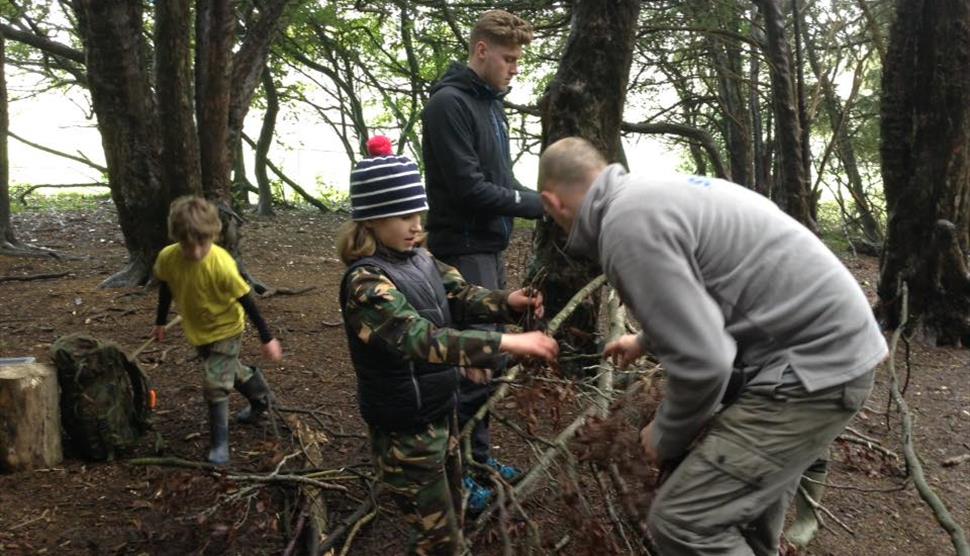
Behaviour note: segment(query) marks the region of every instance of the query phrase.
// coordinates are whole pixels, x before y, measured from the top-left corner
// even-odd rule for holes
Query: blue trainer
[[[493,498],[493,493],[492,489],[485,487],[480,484],[470,476],[466,476],[463,481],[463,487],[468,497],[467,511],[473,515],[481,513],[486,508]]]
[[[490,458],[486,461],[486,465],[498,472],[504,480],[510,483],[517,481],[522,476],[522,471],[516,467],[503,464],[499,462],[494,458]]]

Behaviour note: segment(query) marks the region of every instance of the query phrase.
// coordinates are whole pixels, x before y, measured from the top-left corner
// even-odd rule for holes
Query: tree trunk
[[[803,158],[801,130],[796,105],[795,95],[792,85],[793,81],[789,61],[789,48],[784,29],[784,20],[779,5],[780,0],[757,0],[763,12],[766,34],[765,53],[770,62],[770,70],[776,119],[777,136],[780,149],[780,169],[779,182],[784,191],[777,199],[784,210],[795,219],[813,231],[817,229],[811,214],[811,201]]]
[[[272,193],[267,171],[267,164],[268,154],[274,134],[277,115],[279,111],[279,104],[277,92],[270,69],[266,65],[262,75],[262,81],[266,102],[266,108],[259,137],[257,143],[255,155],[255,169],[259,192],[259,199],[257,210],[258,215],[268,216],[273,214],[272,201]]]
[[[236,20],[230,0],[199,0],[197,4],[196,21],[196,108],[199,138],[202,185],[205,196],[212,201],[229,207],[231,200],[230,174],[231,158],[228,128],[230,96],[231,56]]]
[[[189,0],[158,0],[156,4],[155,27],[156,88],[158,99],[160,121],[165,123],[161,126],[162,156],[162,179],[172,198],[188,194],[202,195],[199,142],[193,114],[191,51],[190,45],[191,9]]]
[[[759,80],[760,76],[760,56],[753,46],[750,53],[749,70],[750,87],[749,92],[749,111],[751,115],[753,146],[753,189],[768,198],[772,198],[772,191],[770,175],[770,163],[763,134],[763,128]],[[759,42],[764,42],[764,35],[758,28],[757,24],[759,11],[756,5],[752,5],[751,10],[752,32],[752,38]]]
[[[51,365],[33,364],[0,365],[0,423],[4,423],[0,430],[0,472],[12,472],[51,467],[62,461],[60,414],[57,373]]]
[[[84,44],[90,91],[106,157],[112,198],[115,204],[130,259],[124,269],[102,283],[101,287],[122,287],[145,284],[151,276],[151,266],[157,253],[167,242],[166,221],[169,197],[161,177],[159,129],[156,110],[146,69],[149,65],[144,58],[146,50],[143,33],[142,2],[109,2],[101,0],[72,0],[80,34]]]
[[[231,63],[232,70],[231,77],[232,89],[229,104],[228,129],[229,144],[234,145],[241,140],[241,132],[257,86],[260,82],[262,73],[267,61],[271,45],[280,25],[288,0],[271,0],[260,4],[260,18],[247,27],[243,42]]]
[[[795,46],[794,57],[795,70],[794,75],[799,127],[805,190],[808,195],[809,212],[812,223],[817,221],[817,202],[816,193],[811,186],[811,167],[810,130],[811,123],[808,117],[806,102],[802,40],[802,29],[804,25],[803,13],[799,0],[792,0],[793,37]]]
[[[753,172],[753,150],[750,115],[743,86],[741,49],[736,39],[723,37],[718,35],[709,35],[708,42],[718,86],[718,97],[722,112],[721,127],[730,162],[730,172],[727,179],[749,188],[754,187]],[[730,31],[737,32],[737,18],[732,18]]]
[[[970,194],[970,80],[970,7],[965,0],[899,0],[883,69],[881,116],[881,159],[888,215],[888,233],[882,259],[879,287],[880,313],[889,326],[898,326],[900,314],[900,282],[908,282],[910,322],[918,323],[929,339],[943,345],[970,344],[970,289],[965,254],[968,248],[968,205]]]
[[[592,142],[609,161],[623,161],[620,137],[620,128],[640,6],[639,0],[578,0],[573,6],[571,29],[557,73],[540,103],[542,118],[542,144],[544,148],[559,139],[570,136],[580,136]],[[536,228],[536,256],[532,274],[545,273],[545,278],[541,284],[549,314],[556,314],[573,294],[598,274],[597,266],[587,261],[567,259],[562,252],[563,234],[552,222],[539,221]],[[587,304],[583,309],[576,311],[564,330],[592,331],[596,329],[597,304]],[[585,338],[570,338],[569,343],[584,353],[595,350],[595,340],[588,334]]]
[[[8,101],[5,77],[5,38],[2,30],[0,30],[0,250],[12,249],[16,247],[18,243],[12,230],[9,191],[9,170],[8,137],[9,122]]]

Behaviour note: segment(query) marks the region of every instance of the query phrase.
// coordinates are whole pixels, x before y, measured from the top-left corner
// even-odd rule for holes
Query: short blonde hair
[[[340,258],[345,265],[349,265],[362,258],[374,255],[377,247],[377,240],[371,228],[366,225],[364,221],[348,221],[339,229],[337,240],[337,251]]]
[[[584,180],[590,173],[599,171],[607,165],[607,161],[596,147],[585,139],[578,137],[567,137],[557,141],[545,149],[541,155],[539,163],[538,185],[539,191],[548,190],[551,182],[565,186],[582,185]]]
[[[168,234],[173,241],[200,244],[210,241],[214,241],[219,235],[222,229],[218,208],[211,202],[201,197],[189,195],[177,198],[171,203],[168,218]]]
[[[497,44],[508,47],[524,46],[530,44],[533,38],[533,28],[531,24],[515,15],[503,10],[488,10],[481,14],[470,34],[469,43],[469,53],[473,52],[476,44],[481,40],[491,44]]]

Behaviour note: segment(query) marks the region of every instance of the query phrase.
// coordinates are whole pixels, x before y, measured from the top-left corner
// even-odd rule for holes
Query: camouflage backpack
[[[115,345],[79,334],[72,334],[57,339],[52,346],[52,358],[57,368],[61,394],[61,412],[63,429],[70,445],[84,457],[93,460],[112,460],[118,452],[132,447],[149,426],[148,388],[143,372]]]

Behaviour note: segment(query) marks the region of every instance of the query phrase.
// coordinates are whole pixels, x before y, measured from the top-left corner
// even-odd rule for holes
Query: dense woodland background
[[[82,91],[102,137],[106,166],[34,143],[51,154],[81,160],[98,171],[109,190],[128,257],[100,285],[108,289],[148,284],[151,261],[164,244],[167,203],[179,195],[198,192],[221,204],[227,225],[223,241],[247,271],[250,254],[237,228],[254,211],[265,225],[283,205],[307,204],[331,217],[341,204],[286,176],[272,157],[287,145],[274,136],[275,123],[290,110],[311,108],[320,131],[338,137],[351,162],[363,157],[365,140],[374,133],[390,134],[399,150],[421,160],[420,112],[432,84],[452,60],[465,59],[467,31],[482,10],[500,6],[534,23],[537,34],[517,79],[534,93],[527,105],[507,103],[516,160],[566,135],[584,135],[615,161],[625,161],[621,138],[649,134],[682,148],[684,170],[726,178],[766,195],[795,218],[854,256],[879,256],[875,306],[888,331],[906,320],[905,339],[914,335],[932,345],[962,346],[970,342],[970,273],[966,267],[970,236],[970,4],[962,0],[705,0],[444,1],[158,0],[151,2],[100,0],[2,1],[0,11],[0,254],[10,257],[64,257],[71,253],[43,249],[19,240],[10,205],[33,184],[9,184],[8,140],[31,142],[9,131],[7,90],[3,74],[12,69],[37,76],[38,90],[20,96]],[[521,265],[526,280],[542,283],[553,314],[598,272],[587,263],[562,259],[557,232],[546,222],[535,228],[535,255]],[[595,352],[598,305],[586,302],[564,328],[568,344],[578,352]],[[261,292],[275,286],[257,272],[246,272]],[[243,128],[250,109],[263,114],[260,128]],[[252,167],[256,184],[245,178]]]

